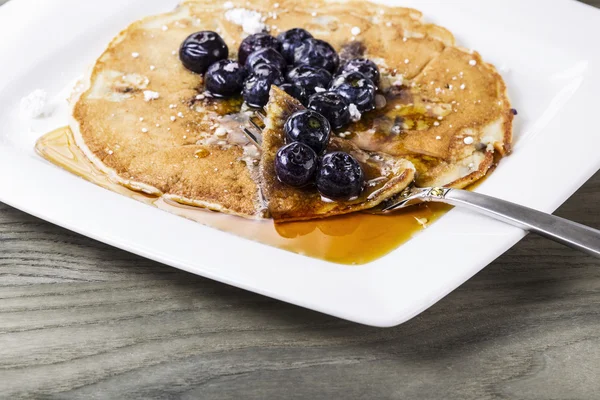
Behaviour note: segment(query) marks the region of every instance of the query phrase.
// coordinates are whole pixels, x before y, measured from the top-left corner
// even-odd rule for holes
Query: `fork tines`
[[[265,117],[266,119],[266,114],[261,110],[257,110],[255,113],[255,117],[256,116],[262,120],[264,123]]]
[[[249,140],[249,141],[257,147],[259,151],[262,151],[261,146],[259,140],[259,136],[246,127],[242,127],[242,130],[245,135]]]
[[[264,120],[266,117],[261,111],[257,111],[249,118],[250,126],[242,126],[242,130],[247,138],[261,151],[262,139],[262,132],[264,128]]]

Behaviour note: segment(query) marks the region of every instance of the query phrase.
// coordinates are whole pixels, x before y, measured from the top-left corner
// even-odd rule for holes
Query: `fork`
[[[408,207],[427,202],[438,202],[465,208],[517,227],[529,232],[535,233],[557,242],[582,251],[596,257],[600,258],[600,231],[575,222],[497,198],[465,190],[439,187],[421,188],[409,187],[399,195],[370,210],[369,213],[384,214],[392,212]]]
[[[244,134],[249,141],[256,146],[259,151],[262,152],[262,131],[264,128],[264,123],[266,116],[262,110],[256,110],[253,115],[249,118],[250,126],[240,126]],[[260,122],[256,122],[257,119]]]
[[[410,185],[402,193],[372,209],[366,211],[372,214],[386,214],[415,205],[428,202],[438,202],[465,208],[517,227],[529,232],[535,233],[557,242],[582,251],[596,257],[600,258],[600,231],[562,218],[497,198],[465,190],[440,187],[418,188]],[[251,127],[241,127],[247,138],[261,151],[263,126],[250,118]],[[255,118],[264,123],[265,115],[260,111],[255,113]]]

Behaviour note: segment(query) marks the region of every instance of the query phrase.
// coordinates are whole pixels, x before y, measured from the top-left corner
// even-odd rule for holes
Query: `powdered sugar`
[[[248,34],[252,34],[259,33],[264,31],[266,27],[262,20],[262,15],[255,11],[242,8],[236,8],[234,9],[229,9],[225,14],[225,18],[229,21],[235,24],[242,26],[243,31]]]
[[[38,118],[48,116],[51,114],[51,110],[48,109],[48,95],[46,91],[38,89],[21,99],[20,106],[20,115],[24,118]]]
[[[219,126],[215,131],[215,135],[218,137],[222,138],[227,136],[228,134],[228,130],[224,127]]]
[[[157,92],[149,90],[145,90],[143,93],[144,95],[144,100],[147,102],[158,99],[160,96],[161,95]]]
[[[354,104],[350,104],[349,106],[349,110],[352,121],[355,122],[360,121],[360,120],[362,116],[361,112],[358,110],[356,105]]]

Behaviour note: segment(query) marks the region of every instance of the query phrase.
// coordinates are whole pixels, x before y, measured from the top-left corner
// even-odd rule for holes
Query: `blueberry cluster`
[[[334,200],[350,200],[359,197],[364,187],[364,175],[361,167],[357,160],[348,153],[340,152],[333,152],[325,154],[331,133],[331,124],[322,114],[310,109],[297,112],[288,118],[284,126],[286,145],[278,150],[275,161],[275,171],[278,178],[282,183],[294,187],[303,187],[313,183],[324,197]]]
[[[341,129],[351,121],[360,118],[360,114],[374,109],[376,92],[380,77],[379,69],[371,60],[360,58],[352,59],[340,66],[340,59],[334,48],[327,42],[315,38],[304,29],[294,28],[282,33],[276,38],[264,32],[251,35],[244,39],[239,47],[237,61],[227,59],[229,54],[228,47],[217,33],[210,31],[197,32],[189,36],[183,43],[180,50],[180,58],[184,66],[193,72],[204,74],[206,90],[216,97],[228,97],[241,93],[246,103],[253,107],[263,107],[268,102],[270,87],[276,85],[311,109],[325,116],[333,129]]]
[[[364,174],[358,161],[348,153],[340,152],[326,153],[332,129],[341,129],[358,116],[375,108],[375,97],[380,78],[379,70],[371,60],[360,58],[351,59],[340,66],[340,59],[334,48],[327,42],[317,39],[304,29],[296,28],[282,33],[276,38],[266,33],[259,33],[246,37],[239,46],[237,61],[228,59],[228,47],[217,33],[210,31],[197,32],[189,36],[180,47],[180,59],[186,68],[196,73],[205,74],[205,89],[214,96],[224,98],[242,93],[245,102],[252,107],[263,107],[268,103],[270,87],[275,84],[309,108],[292,115],[285,123],[286,145],[276,153],[275,169],[278,180],[294,188],[313,184],[324,197],[334,200],[350,200],[359,197],[364,187]]]

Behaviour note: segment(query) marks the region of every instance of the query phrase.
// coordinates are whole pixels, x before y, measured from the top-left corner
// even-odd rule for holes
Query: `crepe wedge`
[[[327,152],[342,151],[351,154],[360,164],[366,179],[366,186],[361,196],[353,201],[337,202],[323,198],[314,186],[295,188],[288,186],[278,180],[275,171],[275,157],[277,150],[285,144],[283,126],[290,115],[305,108],[298,101],[276,87],[272,87],[269,103],[266,108],[267,116],[262,138],[262,147],[263,151],[260,166],[261,187],[272,219],[282,221],[290,221],[322,218],[365,210],[375,207],[384,201],[400,193],[414,181],[415,169],[410,161],[380,153],[363,151],[347,140],[335,137],[330,142]]]

